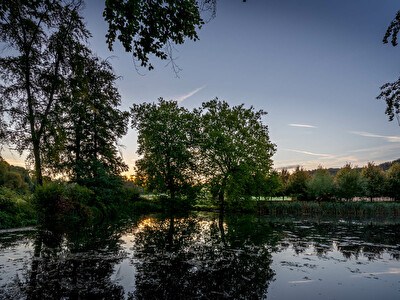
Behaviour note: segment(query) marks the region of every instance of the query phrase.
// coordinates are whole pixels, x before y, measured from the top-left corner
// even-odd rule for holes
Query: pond
[[[400,221],[295,219],[287,218],[275,219],[253,216],[221,216],[209,213],[199,213],[181,217],[168,217],[157,215],[147,215],[115,223],[106,223],[90,227],[41,229],[31,228],[0,231],[0,299],[326,299],[400,299]]]

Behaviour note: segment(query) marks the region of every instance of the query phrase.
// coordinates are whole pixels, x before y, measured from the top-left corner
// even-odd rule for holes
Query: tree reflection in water
[[[0,299],[126,299],[219,299],[223,298],[238,299],[253,299],[266,298],[271,281],[286,272],[293,272],[293,267],[301,273],[307,266],[297,259],[305,253],[322,259],[314,259],[315,269],[320,261],[327,266],[336,265],[338,257],[345,271],[350,261],[370,259],[372,267],[374,261],[382,261],[382,257],[389,256],[392,262],[391,272],[397,271],[400,257],[400,225],[398,221],[372,222],[348,220],[291,219],[250,216],[230,216],[225,218],[214,214],[195,214],[183,217],[146,216],[118,224],[112,223],[72,229],[57,229],[22,232],[8,235],[0,232]],[[280,267],[272,270],[272,257],[284,251],[292,256],[281,258]],[[344,258],[336,255],[338,251]],[[293,257],[292,253],[300,255]]]
[[[115,265],[127,254],[122,252],[120,238],[123,231],[118,225],[105,224],[97,228],[77,228],[68,231],[57,228],[51,231],[46,229],[39,230],[34,240],[33,255],[30,265],[26,265],[24,278],[15,278],[13,282],[9,283],[4,293],[0,293],[0,298],[9,299],[124,299],[124,288],[110,281]]]
[[[262,297],[274,275],[274,271],[270,268],[271,260],[270,248],[260,239],[255,239],[252,235],[256,234],[257,230],[246,231],[247,227],[241,223],[224,221],[221,216],[208,219],[197,218],[193,217],[179,218],[172,217],[163,219],[148,218],[141,222],[135,235],[134,250],[135,254],[134,259],[137,265],[136,290],[130,298],[143,299],[216,299],[220,298],[241,299],[257,299]]]

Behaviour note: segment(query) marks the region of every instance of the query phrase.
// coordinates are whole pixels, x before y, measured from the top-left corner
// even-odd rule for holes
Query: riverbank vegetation
[[[144,184],[142,177],[135,182],[119,177],[107,186],[97,187],[82,186],[75,182],[47,179],[43,186],[35,186],[26,169],[12,166],[1,159],[0,164],[0,228],[20,227],[43,223],[81,224],[100,221],[105,218],[127,216],[152,212],[166,212],[173,213],[192,210],[209,211],[220,211],[218,195],[212,193],[212,186],[205,183],[191,187],[190,194],[179,193],[173,200],[167,192],[160,193],[153,186]],[[308,171],[298,167],[292,172],[271,170],[268,176],[251,189],[243,189],[242,194],[226,191],[225,211],[268,215],[276,217],[293,216],[315,216],[351,218],[368,218],[372,217],[395,218],[400,216],[400,207],[395,188],[400,173],[399,162],[378,166],[370,163],[362,168],[357,168],[347,165],[337,170],[320,169]],[[236,186],[233,178],[228,186]],[[351,186],[351,191],[344,190],[345,186]],[[374,172],[379,175],[371,176]],[[370,178],[380,179],[374,181]],[[353,190],[354,186],[359,188]]]

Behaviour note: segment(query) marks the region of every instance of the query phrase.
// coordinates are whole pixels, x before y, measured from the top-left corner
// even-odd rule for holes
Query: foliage
[[[40,186],[43,182],[42,171],[43,149],[43,139],[46,132],[51,132],[53,125],[51,121],[55,113],[54,108],[60,101],[60,91],[65,81],[64,75],[70,71],[68,60],[69,49],[89,36],[79,12],[81,1],[76,0],[66,1],[35,1],[24,0],[20,1],[2,1],[0,5],[0,40],[7,47],[9,55],[0,57],[0,76],[1,80],[0,93],[0,106],[2,114],[6,113],[7,127],[7,142],[14,145],[19,152],[29,151],[35,166],[35,177]]]
[[[292,174],[290,174],[287,187],[287,193],[293,197],[294,197],[299,200],[305,200],[307,199],[308,191],[307,186],[310,179],[310,177],[309,173],[302,168],[298,166]]]
[[[223,211],[224,207],[225,195],[230,195],[236,198],[239,196],[246,196],[242,187],[245,186],[245,181],[249,180],[256,173],[267,175],[270,171],[272,162],[271,158],[275,150],[275,145],[270,142],[268,132],[268,127],[262,123],[262,117],[267,113],[261,110],[255,111],[252,106],[248,109],[241,105],[230,107],[227,102],[215,99],[202,104],[202,109],[198,112],[201,116],[201,123],[199,137],[199,162],[200,172],[206,183],[210,185],[212,194],[217,197],[220,206]],[[231,196],[230,200],[234,200]]]
[[[6,228],[19,227],[33,225],[36,223],[36,213],[27,195],[21,195],[17,193],[17,192],[6,187],[0,187],[0,229]]]
[[[177,101],[167,101],[161,98],[157,103],[144,103],[139,105],[135,104],[131,109],[132,119],[132,127],[138,129],[138,154],[142,156],[135,164],[136,168],[136,176],[148,190],[153,191],[154,190],[161,193],[168,192],[172,199],[186,194],[195,183],[194,173],[195,169],[194,144],[194,138],[196,131],[196,120],[195,115],[184,108],[178,106]]]
[[[33,184],[27,170],[23,168],[10,165],[4,160],[0,156],[0,186],[3,186],[9,188],[22,194],[24,193],[28,193],[31,188]]]
[[[33,195],[33,202],[39,215],[40,219],[47,223],[47,222],[72,221],[79,221],[86,220],[91,217],[90,214],[90,210],[88,204],[92,202],[93,192],[87,188],[76,184],[64,184],[56,182],[52,182],[36,188],[35,192]]]
[[[397,200],[400,200],[400,163],[396,162],[391,166],[387,172],[387,178],[389,195]]]
[[[279,173],[275,170],[271,170],[269,174],[266,176],[262,174],[257,173],[252,177],[250,190],[249,194],[258,197],[263,196],[270,197],[275,196],[281,193],[283,186]]]
[[[51,136],[58,135],[58,140],[50,139],[45,147],[47,156],[51,158],[46,165],[57,173],[65,174],[75,182],[85,185],[90,182],[92,186],[96,178],[106,175],[117,176],[122,172],[128,170],[127,166],[123,161],[118,149],[118,141],[127,131],[129,113],[118,110],[121,99],[115,84],[117,78],[108,62],[94,56],[89,49],[81,45],[78,50],[73,48],[76,53],[71,54],[70,64],[71,72],[62,92],[62,105],[57,106],[57,119],[53,123],[58,125],[53,127],[54,131]]]
[[[327,169],[325,169],[320,166],[308,182],[307,186],[310,197],[319,200],[329,200],[333,195],[335,190],[334,179],[330,174]]]
[[[277,195],[279,196],[283,196],[283,197],[287,194],[289,183],[290,174],[287,169],[283,169],[279,172],[279,176],[280,188],[278,191]]]
[[[387,30],[383,39],[383,43],[385,43],[385,44],[389,42],[389,39],[391,39],[391,43],[393,46],[397,46],[398,43],[397,40],[400,29],[400,11],[398,11],[395,17],[391,22],[387,29]]]
[[[353,168],[350,164],[347,164],[343,167],[342,167],[336,175],[335,179],[337,187],[337,198],[342,199],[350,200],[355,197],[363,195],[364,187],[364,183],[360,173],[357,169]]]
[[[390,121],[394,120],[394,115],[398,120],[400,126],[399,112],[400,114],[400,78],[396,81],[387,83],[381,86],[381,93],[377,97],[377,99],[386,101],[386,107],[385,114],[388,115]],[[388,27],[383,39],[383,43],[387,44],[390,39],[392,46],[397,46],[398,42],[398,36],[400,29],[400,11],[398,11],[394,19],[393,19]]]
[[[379,167],[370,162],[369,161],[368,165],[363,168],[361,172],[361,175],[364,181],[365,193],[366,196],[371,198],[376,197],[382,196],[384,194],[385,190],[386,179],[383,170]]]
[[[174,64],[172,56],[172,44],[182,44],[188,39],[196,41],[198,38],[197,31],[204,23],[200,15],[200,10],[196,0],[160,0],[154,1],[132,0],[105,0],[106,6],[103,15],[108,24],[108,32],[106,36],[109,49],[112,50],[115,41],[117,38],[127,52],[132,52],[134,59],[139,61],[140,65],[149,69],[153,69],[152,65],[149,61],[149,56],[154,55],[162,60],[169,59]]]

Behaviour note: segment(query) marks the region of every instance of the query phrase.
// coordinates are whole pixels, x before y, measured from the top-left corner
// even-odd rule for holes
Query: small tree
[[[336,175],[335,180],[337,187],[337,195],[340,199],[344,198],[348,201],[357,196],[362,196],[364,187],[362,178],[360,172],[349,164],[347,164],[340,169]]]
[[[288,186],[289,182],[290,174],[287,169],[282,169],[279,173],[280,190],[279,188],[278,193],[278,194],[284,198],[288,193]]]
[[[362,169],[361,174],[362,178],[363,178],[365,190],[364,190],[367,197],[369,197],[372,202],[373,197],[378,197],[383,195],[385,186],[385,175],[382,169],[370,162]]]
[[[287,190],[288,194],[294,197],[298,200],[306,200],[307,198],[307,189],[308,181],[310,180],[310,176],[309,173],[302,168],[298,166],[292,174],[290,174]]]
[[[277,195],[282,189],[282,183],[279,174],[276,170],[272,170],[265,179],[264,188],[264,195],[268,197],[278,196]]]
[[[323,168],[319,166],[308,183],[307,188],[308,186],[308,192],[311,197],[315,198],[319,201],[324,200],[329,200],[334,193],[335,186],[334,185],[334,180],[328,170]]]
[[[392,164],[392,165],[387,172],[387,180],[389,193],[388,193],[390,197],[392,197],[396,200],[400,200],[400,163],[397,162]]]

